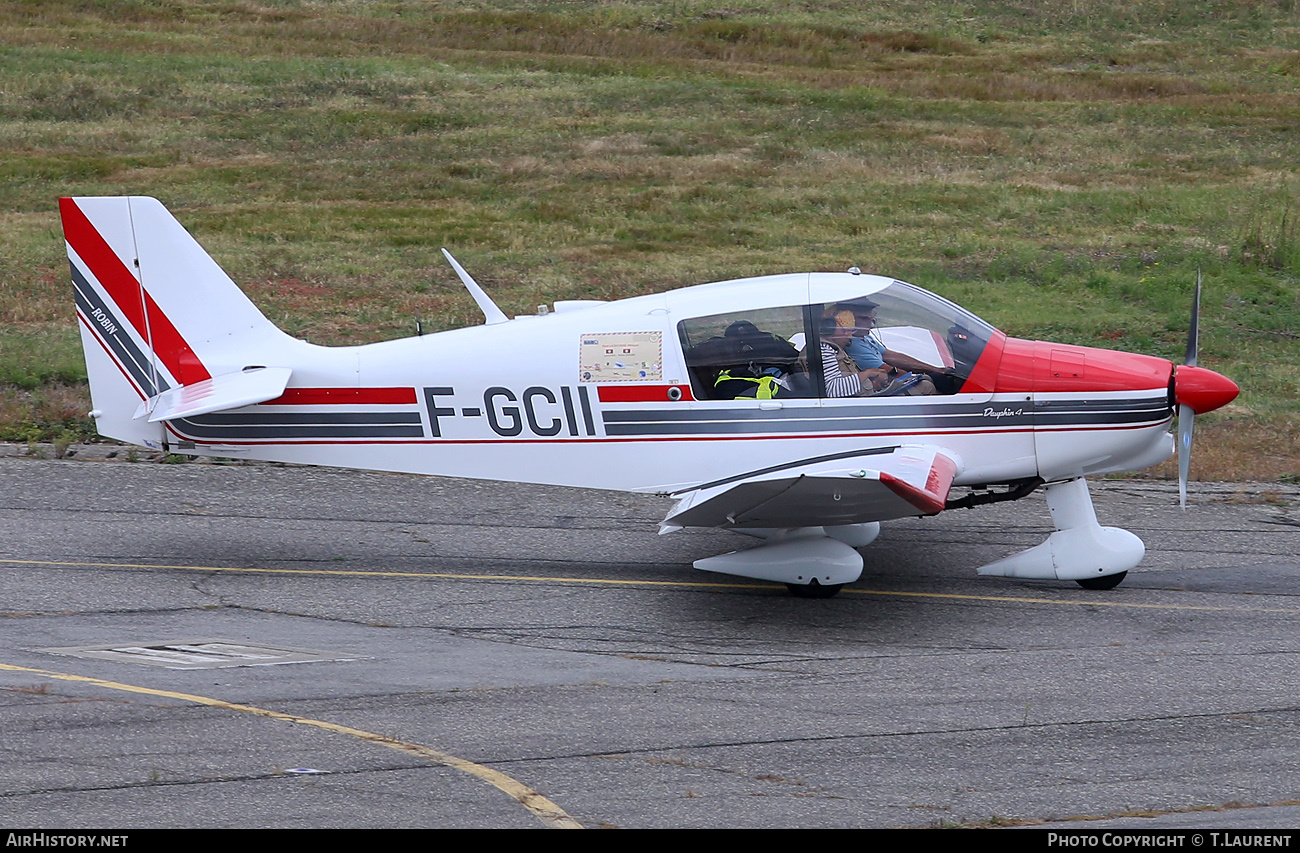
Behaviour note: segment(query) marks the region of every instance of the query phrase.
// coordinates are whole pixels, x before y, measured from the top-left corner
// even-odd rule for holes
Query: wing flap
[[[961,465],[953,455],[936,447],[911,445],[896,448],[888,454],[869,452],[859,456],[786,467],[686,492],[662,524],[666,530],[684,527],[784,528],[856,524],[937,513],[944,508],[948,493]]]
[[[141,403],[135,414],[136,419],[147,416],[150,423],[238,408],[274,399],[283,394],[292,372],[291,368],[277,367],[259,367],[233,373],[219,375],[203,381],[174,388]]]

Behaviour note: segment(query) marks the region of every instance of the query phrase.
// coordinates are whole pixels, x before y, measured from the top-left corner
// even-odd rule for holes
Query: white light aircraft
[[[1196,312],[1184,365],[1145,355],[1011,338],[948,300],[891,278],[850,272],[775,275],[707,284],[611,302],[562,301],[534,316],[508,318],[448,253],[453,267],[487,317],[484,325],[359,346],[323,347],[292,338],[271,324],[159,201],[146,197],[64,198],[60,203],[98,432],[115,439],[169,452],[666,494],[677,498],[660,532],[692,527],[732,529],[764,540],[756,547],[696,561],[699,569],[784,583],[798,596],[828,597],[861,575],[859,548],[877,538],[881,521],[1024,497],[1043,486],[1055,530],[1038,546],[979,568],[984,575],[1076,581],[1093,590],[1112,588],[1144,557],[1144,544],[1128,531],[1099,525],[1084,477],[1151,467],[1176,452],[1170,423],[1179,414],[1180,479],[1185,493],[1193,416],[1231,402],[1238,386],[1196,363]],[[863,343],[886,362],[873,370],[846,360]]]

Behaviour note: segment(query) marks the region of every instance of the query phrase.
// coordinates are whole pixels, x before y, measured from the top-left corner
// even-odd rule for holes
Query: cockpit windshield
[[[952,368],[951,375],[965,381],[996,329],[970,312],[951,302],[913,285],[896,281],[887,287],[864,298],[877,304],[874,327],[867,335],[886,344],[888,348],[926,362],[931,357],[942,359],[943,365]]]

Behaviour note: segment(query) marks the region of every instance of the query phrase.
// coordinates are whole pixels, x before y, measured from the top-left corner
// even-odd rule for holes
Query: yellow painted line
[[[622,579],[488,574],[311,569],[287,569],[151,564],[74,562],[6,559],[0,557],[0,565],[35,565],[68,567],[158,569],[215,572],[280,574],[287,575],[417,578],[608,585],[708,588],[775,589],[784,585],[748,582],[657,581]],[[1100,607],[1184,611],[1273,613],[1300,614],[1300,608],[1287,608],[1168,604],[1104,601],[1091,598],[1052,599],[1035,597],[937,593],[847,588],[839,594],[910,598],[941,599],[1087,607]]]
[[[729,587],[755,588],[755,584],[742,582],[730,583],[714,583],[683,581],[660,581],[642,580],[487,574],[417,572],[315,569],[281,569],[250,567],[226,567],[183,565],[74,562],[31,560],[19,560],[0,558],[0,564],[60,566],[67,567],[161,569],[216,572],[369,577],[382,577],[541,582],[652,586]],[[764,585],[768,588],[777,588],[771,585]]]
[[[856,592],[871,595],[968,600],[1021,603],[1164,610],[1253,612],[1300,614],[1300,609],[1290,608],[1244,607],[1231,607],[1207,605],[1157,604],[1130,602],[1117,602],[1082,599],[1063,600],[1043,598],[955,594],[894,591],[845,590],[842,592]]]
[[[582,829],[581,825],[547,798],[499,771],[417,744],[402,741],[354,728],[251,706],[196,695],[156,689],[64,673],[0,663],[0,670],[31,673],[54,679],[86,683],[109,689],[170,698],[223,709],[243,712],[286,722],[303,724],[346,735],[401,751],[471,775],[495,787],[518,801],[550,828]]]

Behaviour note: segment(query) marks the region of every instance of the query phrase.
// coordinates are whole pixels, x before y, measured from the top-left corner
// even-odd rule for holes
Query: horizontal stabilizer
[[[153,397],[140,404],[135,415],[136,419],[147,416],[150,423],[189,417],[214,412],[238,408],[275,399],[283,394],[292,372],[290,368],[278,367],[256,367],[233,373],[219,375],[203,381],[175,388]]]
[[[910,445],[894,448],[888,452],[874,451],[770,469],[714,485],[708,484],[685,493],[662,524],[665,531],[681,527],[786,528],[857,524],[904,517],[935,514],[943,509],[951,486],[960,466],[955,458],[935,447]]]

